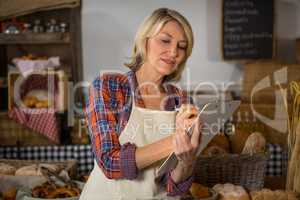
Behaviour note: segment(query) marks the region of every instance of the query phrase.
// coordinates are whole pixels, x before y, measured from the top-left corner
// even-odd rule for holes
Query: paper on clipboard
[[[227,120],[229,120],[232,115],[239,106],[241,101],[215,101],[204,104],[196,119],[194,124],[191,127],[188,132],[190,136],[193,130],[193,129],[198,123],[200,118],[204,126],[202,132],[201,140],[197,154],[197,157],[211,140],[220,130],[224,125]],[[159,177],[176,167],[177,161],[177,157],[173,151],[163,163],[158,170],[156,176]]]

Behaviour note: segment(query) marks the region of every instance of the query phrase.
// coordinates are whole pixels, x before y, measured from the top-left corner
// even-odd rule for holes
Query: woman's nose
[[[170,49],[170,55],[175,58],[175,56],[176,58],[178,53],[177,50],[178,52],[177,46],[171,46]]]

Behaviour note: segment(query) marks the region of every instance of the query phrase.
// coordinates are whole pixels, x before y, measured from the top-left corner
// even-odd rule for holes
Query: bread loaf
[[[265,151],[266,141],[264,137],[261,133],[257,132],[253,132],[247,139],[245,145],[243,149],[242,154],[249,154],[260,153]]]
[[[222,148],[218,146],[208,146],[210,147],[205,148],[202,153],[202,155],[210,156],[219,155],[227,154],[229,152],[227,152]]]
[[[245,189],[241,186],[238,186],[228,183],[224,184],[218,184],[213,187],[213,188],[220,196],[220,200],[250,200],[250,198],[248,194]]]
[[[250,192],[251,199],[254,200],[290,200],[297,200],[297,196],[296,193],[290,191],[278,190],[273,191],[269,189],[263,189],[259,191],[254,191]]]
[[[60,169],[57,165],[51,164],[39,163],[41,164],[35,164],[22,167],[16,170],[15,175],[19,175],[20,176],[24,175],[29,176],[37,176],[42,175],[41,168],[42,167],[46,168],[51,171],[56,173],[60,171]]]
[[[15,167],[5,163],[0,163],[0,174],[3,175],[14,175],[16,170],[16,169]]]
[[[215,136],[214,137],[210,142],[208,145],[209,146],[217,146],[223,149],[227,152],[229,153],[230,151],[230,145],[229,141],[227,137],[224,133],[220,133]]]
[[[58,165],[52,164],[41,163],[38,165],[39,171],[41,167],[47,168],[49,170],[56,173],[60,171],[61,169]]]
[[[232,153],[236,154],[240,154],[242,152],[247,139],[251,133],[240,129],[236,129],[234,133],[235,134],[230,135],[229,137]]]
[[[207,155],[209,156],[221,154],[225,154],[230,152],[230,144],[228,138],[222,133],[220,133],[213,137],[213,138],[209,143],[205,149],[203,150],[202,155]]]
[[[32,164],[34,165],[30,165],[22,167],[18,169],[17,170],[15,173],[15,175],[20,176],[33,176],[42,175],[40,171],[38,169],[38,165],[36,164]]]

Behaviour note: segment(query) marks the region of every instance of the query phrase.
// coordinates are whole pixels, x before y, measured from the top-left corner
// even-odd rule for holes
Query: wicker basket
[[[266,172],[267,158],[268,157],[266,153],[262,153],[260,154],[248,155],[228,154],[230,155],[207,157],[209,156],[202,156],[198,158],[197,163],[195,169],[195,182],[197,182],[205,185],[211,187],[218,183],[230,183],[240,185],[244,187],[250,191],[259,189],[263,189],[265,173]]]

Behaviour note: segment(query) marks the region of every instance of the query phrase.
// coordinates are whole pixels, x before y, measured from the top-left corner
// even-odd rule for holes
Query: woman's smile
[[[168,65],[175,66],[176,62],[175,60],[171,59],[161,58],[162,61]]]

